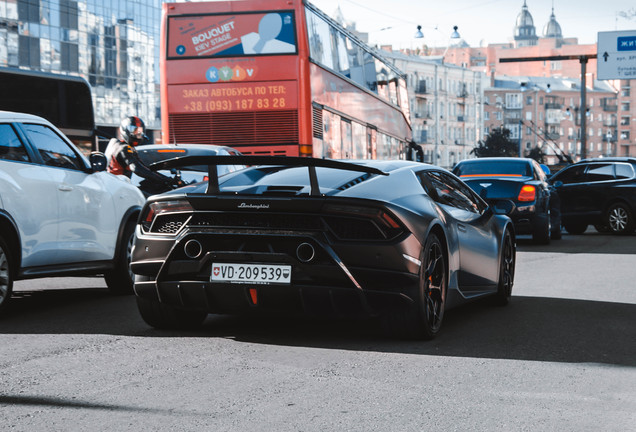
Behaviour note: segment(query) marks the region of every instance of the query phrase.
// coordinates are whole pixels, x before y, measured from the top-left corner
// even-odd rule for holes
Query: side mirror
[[[559,180],[557,180],[557,181],[553,183],[553,185],[555,188],[559,188],[559,187],[563,186],[563,182]]]
[[[517,208],[513,201],[509,200],[499,200],[492,203],[490,207],[495,214],[504,215],[509,215]]]
[[[103,153],[99,152],[93,152],[89,155],[89,159],[93,172],[106,171],[107,167],[107,158]]]

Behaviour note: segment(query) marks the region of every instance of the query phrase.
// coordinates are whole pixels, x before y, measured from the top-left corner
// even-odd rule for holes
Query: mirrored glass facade
[[[81,76],[91,84],[96,122],[98,126],[116,126],[126,116],[139,115],[150,129],[160,130],[159,79],[159,38],[162,0],[0,0],[0,66]]]

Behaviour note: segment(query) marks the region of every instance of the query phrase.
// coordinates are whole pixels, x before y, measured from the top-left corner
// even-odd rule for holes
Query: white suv
[[[0,312],[10,298],[14,280],[42,277],[103,274],[110,290],[115,293],[132,292],[133,278],[129,266],[135,224],[141,207],[145,200],[141,192],[124,177],[106,173],[106,159],[102,153],[91,153],[89,162],[73,144],[61,132],[45,119],[32,115],[0,111]]]

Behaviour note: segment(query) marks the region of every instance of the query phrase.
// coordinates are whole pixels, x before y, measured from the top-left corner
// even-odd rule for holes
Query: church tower
[[[563,42],[563,37],[561,27],[557,21],[554,12],[554,8],[552,8],[552,12],[549,20],[544,27],[542,37],[545,38],[556,39],[556,47],[560,47]]]
[[[532,16],[530,14],[525,0],[521,11],[517,17],[514,29],[514,39],[515,47],[532,46],[537,45],[538,39]]]

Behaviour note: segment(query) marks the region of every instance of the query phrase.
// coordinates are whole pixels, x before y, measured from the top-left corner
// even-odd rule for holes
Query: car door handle
[[[59,185],[58,186],[58,190],[61,191],[67,192],[68,191],[72,191],[73,189],[73,187],[69,185],[63,184]]]
[[[466,232],[466,228],[465,225],[461,224],[458,224],[457,226],[459,231],[464,232]]]

